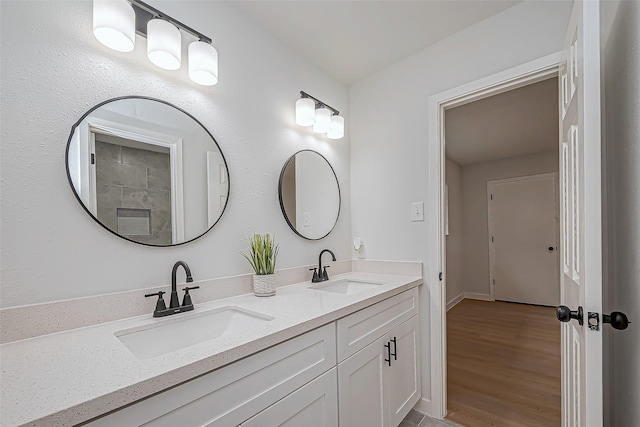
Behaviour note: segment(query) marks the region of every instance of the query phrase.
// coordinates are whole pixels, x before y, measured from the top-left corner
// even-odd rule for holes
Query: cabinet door
[[[245,422],[241,427],[295,427],[299,426],[312,427],[338,427],[337,369],[334,368],[297,390]]]
[[[419,325],[418,316],[414,316],[390,332],[386,339],[390,341],[391,353],[395,353],[395,357],[391,357],[391,368],[387,367],[389,372],[386,383],[389,402],[389,425],[396,426],[400,423],[417,402],[421,395]]]
[[[387,341],[385,336],[375,341],[338,365],[339,418],[341,427],[366,427],[386,426],[387,403],[385,397],[384,384],[389,366],[385,360],[387,353],[384,345]]]

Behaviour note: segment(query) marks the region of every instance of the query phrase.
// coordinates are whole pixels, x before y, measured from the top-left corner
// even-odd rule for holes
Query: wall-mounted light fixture
[[[211,45],[212,40],[208,37],[145,3],[137,0],[93,0],[93,28],[94,36],[104,45],[118,51],[129,52],[133,50],[135,43],[135,33],[147,39],[147,54],[150,61],[162,69],[175,70],[181,67],[181,30],[192,35],[199,40],[190,43],[188,50],[188,67],[189,77],[196,83],[206,86],[215,85],[218,81],[218,55],[216,49]]]
[[[296,115],[296,124],[303,126],[313,126],[313,131],[317,133],[326,133],[328,138],[333,139],[340,139],[344,137],[344,117],[340,116],[339,111],[305,92],[301,90],[300,94],[301,98],[297,100],[295,105]]]

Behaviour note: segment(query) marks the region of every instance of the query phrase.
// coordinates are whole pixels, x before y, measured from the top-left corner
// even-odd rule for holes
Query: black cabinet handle
[[[390,342],[386,342],[388,343],[383,346],[387,349],[387,358],[385,358],[385,362],[388,362],[388,366],[391,366],[391,355],[390,346]]]
[[[395,361],[396,359],[397,361],[397,346],[396,337],[395,337],[390,341],[392,341],[394,345],[394,349],[392,354],[390,351],[390,356],[393,356]]]

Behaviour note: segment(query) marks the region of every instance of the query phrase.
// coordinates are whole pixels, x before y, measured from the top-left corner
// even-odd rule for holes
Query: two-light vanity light
[[[195,83],[206,86],[215,85],[218,81],[218,55],[216,50],[211,44],[211,39],[141,1],[135,0],[93,0],[93,31],[96,38],[106,46],[120,52],[131,52],[135,46],[135,33],[147,38],[147,54],[150,61],[160,68],[171,70],[180,69],[182,56],[181,47],[181,29],[199,39],[188,45],[188,66],[189,76]]]
[[[328,138],[333,139],[340,139],[344,137],[344,117],[340,116],[339,111],[333,108],[303,91],[299,92],[301,97],[295,104],[296,114],[296,124],[303,126],[313,126],[313,131],[317,133],[326,133]]]

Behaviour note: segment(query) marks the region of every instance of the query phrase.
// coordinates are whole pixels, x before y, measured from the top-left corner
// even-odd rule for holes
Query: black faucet
[[[174,314],[193,310],[194,308],[189,292],[189,290],[198,289],[200,286],[182,288],[185,292],[182,305],[180,305],[177,292],[177,282],[176,278],[178,266],[182,266],[184,268],[186,275],[186,282],[190,284],[193,280],[189,266],[183,261],[179,261],[174,264],[172,271],[172,286],[169,309],[166,306],[163,297],[164,291],[162,291],[150,294],[146,294],[145,297],[158,296],[158,300],[152,317],[162,317]]]
[[[176,278],[178,266],[182,266],[184,268],[186,276],[186,282],[189,283],[193,282],[193,280],[189,266],[183,261],[179,261],[174,264],[172,271],[172,287],[170,299],[170,303],[169,308],[175,308],[180,306],[177,291]]]
[[[322,266],[322,255],[326,252],[330,253],[333,261],[337,261],[335,255],[330,249],[325,249],[320,252],[318,262],[318,267],[310,269],[310,271],[313,270],[314,272],[312,279],[312,283],[316,283],[324,281],[329,280],[327,269],[331,266]]]

